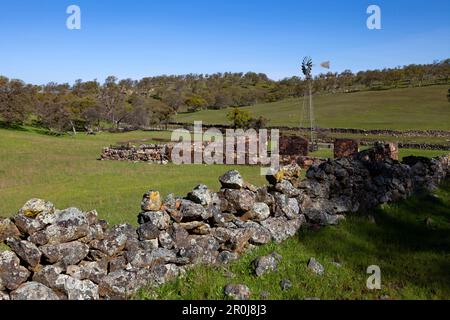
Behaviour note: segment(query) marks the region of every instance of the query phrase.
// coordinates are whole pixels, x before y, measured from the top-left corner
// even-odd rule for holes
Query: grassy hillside
[[[397,89],[382,91],[370,91],[347,94],[343,93],[318,96],[314,97],[314,101],[317,125],[324,128],[336,127],[334,128],[389,129],[405,130],[412,129],[435,129],[450,130],[450,104],[446,97],[448,86],[433,86],[418,88]],[[299,126],[303,99],[290,99],[273,103],[260,104],[245,108],[254,116],[263,116],[270,119],[269,126],[286,126],[295,127]],[[185,113],[177,115],[176,120],[182,122],[191,123],[195,120],[201,120],[205,123],[220,124],[227,124],[226,115],[228,110],[207,110],[194,113]]]
[[[269,299],[304,299],[313,297],[323,299],[450,299],[450,275],[448,271],[450,267],[450,184],[448,183],[437,192],[437,196],[425,195],[418,196],[397,204],[383,206],[373,213],[374,221],[362,216],[349,216],[340,226],[323,228],[317,231],[304,230],[295,237],[279,245],[273,244],[257,248],[238,261],[228,266],[208,267],[199,267],[188,272],[186,278],[166,284],[155,291],[143,290],[137,297],[147,299],[224,299],[223,288],[227,283],[241,283],[247,285],[252,293],[251,299],[260,299],[262,291],[269,293]],[[283,258],[278,271],[257,278],[252,272],[251,263],[256,257],[274,252],[281,254]],[[368,290],[366,286],[368,275],[366,271],[369,265],[378,265],[381,271],[381,290]],[[310,257],[315,257],[326,268],[323,276],[314,275],[306,266]],[[282,279],[289,279],[292,283],[292,289],[283,291],[279,284]],[[430,227],[424,222],[428,217],[433,221]]]

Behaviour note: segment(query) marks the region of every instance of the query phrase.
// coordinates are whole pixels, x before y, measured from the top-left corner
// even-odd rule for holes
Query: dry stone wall
[[[10,251],[0,252],[0,299],[7,300],[68,299],[72,300],[95,299],[128,299],[141,288],[158,286],[169,280],[183,275],[187,269],[199,264],[228,264],[250,248],[273,241],[280,242],[296,234],[302,226],[337,224],[345,214],[371,208],[379,204],[403,199],[420,189],[433,190],[449,173],[449,156],[432,159],[409,156],[402,162],[372,155],[386,153],[381,145],[378,150],[358,154],[353,157],[327,161],[308,170],[305,179],[300,179],[301,169],[295,164],[283,167],[267,176],[269,186],[257,187],[245,182],[238,171],[229,171],[219,178],[222,188],[214,193],[205,185],[198,185],[183,198],[170,194],[163,200],[157,190],[151,190],[144,194],[138,218],[139,228],[126,224],[109,226],[106,221],[98,219],[96,211],[84,212],[75,208],[57,210],[51,202],[37,199],[30,200],[11,218],[0,219],[0,240],[8,244]],[[225,289],[233,293],[234,287]]]

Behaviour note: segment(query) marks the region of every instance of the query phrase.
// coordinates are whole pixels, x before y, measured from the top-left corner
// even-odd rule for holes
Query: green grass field
[[[392,129],[403,130],[418,129],[422,130],[432,129],[450,130],[450,105],[446,96],[449,85],[434,86],[391,90],[383,91],[371,91],[346,94],[344,93],[314,96],[315,113],[317,126],[325,128]],[[303,99],[290,99],[283,101],[256,105],[243,108],[249,111],[254,117],[263,116],[269,119],[268,126],[286,126],[295,127],[299,126]],[[200,120],[207,124],[228,124],[226,117],[228,110],[224,110],[206,110],[194,113],[183,113],[176,116],[176,121],[190,123]]]
[[[338,299],[450,299],[450,183],[446,183],[437,193],[437,197],[426,195],[420,195],[398,204],[386,205],[373,213],[375,223],[365,216],[349,216],[340,226],[323,228],[317,231],[303,230],[297,236],[278,245],[272,244],[257,248],[229,266],[201,267],[189,271],[185,278],[175,280],[155,290],[142,290],[136,297],[140,299],[224,299],[223,288],[227,283],[241,283],[247,285],[252,293],[251,299],[260,299],[260,294],[265,291],[269,293],[269,299],[303,299],[307,298]],[[258,278],[252,274],[251,262],[257,257],[274,251],[283,256],[277,272],[270,273]],[[381,271],[381,290],[369,290],[366,286],[368,275],[366,271],[369,265],[378,265]],[[323,276],[314,275],[306,266],[310,257],[315,257],[326,268]],[[292,288],[286,291],[282,290],[279,284],[282,279],[289,279],[292,283]],[[431,227],[427,227],[425,221],[428,217],[434,221]]]
[[[439,199],[424,196],[411,199],[401,204],[388,206],[378,210],[376,216],[377,224],[373,225],[363,217],[350,217],[342,226],[325,228],[319,231],[303,231],[298,236],[278,245],[272,244],[258,248],[238,262],[228,267],[200,267],[189,272],[186,278],[167,284],[155,291],[144,290],[136,297],[146,299],[223,299],[223,286],[230,282],[240,282],[248,284],[254,294],[252,298],[259,298],[259,291],[269,291],[271,299],[302,299],[306,297],[353,299],[375,299],[385,295],[394,298],[438,299],[450,297],[448,268],[450,263],[450,185],[446,184],[439,193]],[[38,130],[28,128],[22,131],[0,129],[0,216],[12,216],[29,198],[36,197],[50,200],[59,208],[74,206],[86,210],[97,209],[101,218],[106,219],[112,224],[126,222],[135,224],[142,194],[149,189],[159,190],[163,195],[173,192],[179,195],[184,195],[199,183],[205,183],[213,189],[219,189],[218,177],[230,168],[237,168],[243,175],[245,180],[257,185],[265,184],[265,180],[259,173],[259,167],[237,166],[174,165],[170,164],[166,166],[137,163],[97,160],[103,147],[119,142],[136,141],[148,142],[157,139],[170,139],[170,132],[134,132],[118,134],[104,133],[93,136],[79,134],[75,137],[68,136],[56,137],[47,135]],[[275,250],[284,257],[278,272],[257,279],[251,274],[250,263],[257,255],[265,254]],[[365,288],[365,268],[371,264],[377,264],[382,268],[382,291],[370,291]],[[312,255],[326,266],[326,274],[322,277],[313,276],[306,268],[306,262]],[[431,156],[443,153],[438,151],[401,150],[401,156],[412,154]],[[277,283],[283,278],[289,278],[295,286],[289,291],[281,291]],[[436,223],[435,230],[431,231],[425,228],[423,221],[430,216]],[[331,155],[330,150],[320,150],[315,155],[327,157]],[[339,268],[332,264],[335,260],[343,265]]]
[[[37,197],[52,201],[58,209],[73,206],[86,210],[96,209],[101,217],[112,223],[128,222],[135,223],[143,193],[150,189],[157,189],[164,195],[172,192],[178,195],[184,195],[199,183],[205,183],[213,189],[219,189],[218,177],[228,170],[237,167],[196,165],[181,166],[170,164],[166,166],[112,161],[97,161],[103,147],[125,141],[158,138],[170,139],[170,132],[134,132],[118,134],[102,133],[95,136],[80,134],[73,138],[69,136],[55,137],[33,132],[0,129],[0,216],[11,216],[30,198]],[[265,180],[259,173],[259,167],[237,166],[247,181],[256,184],[262,184]]]

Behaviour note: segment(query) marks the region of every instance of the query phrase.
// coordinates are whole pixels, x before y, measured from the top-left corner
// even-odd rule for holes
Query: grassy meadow
[[[439,191],[437,197],[422,195],[401,203],[381,207],[374,213],[376,224],[363,216],[350,216],[342,225],[315,230],[303,230],[295,237],[280,244],[271,244],[257,248],[229,266],[193,268],[185,277],[169,283],[155,290],[141,290],[135,298],[142,299],[223,299],[223,286],[228,283],[244,283],[250,287],[253,299],[258,299],[262,291],[268,291],[270,299],[302,299],[310,297],[325,299],[377,299],[381,298],[404,299],[450,299],[450,280],[448,271],[450,266],[450,184],[446,183]],[[150,164],[97,160],[104,146],[131,141],[135,143],[157,141],[170,139],[170,132],[145,132],[139,131],[119,134],[101,133],[94,136],[84,135],[55,137],[33,128],[18,130],[0,129],[0,216],[12,216],[29,198],[36,197],[50,200],[59,208],[74,206],[86,210],[96,209],[101,217],[113,224],[125,222],[136,224],[142,194],[149,189],[159,190],[163,195],[173,192],[183,196],[197,184],[204,183],[214,189],[219,189],[218,177],[230,168],[237,168],[243,175],[245,180],[257,185],[265,184],[265,178],[259,175],[259,167],[214,165],[154,165]],[[255,257],[275,251],[284,256],[278,271],[256,279],[251,272],[251,262]],[[366,287],[366,267],[373,264],[380,265],[382,274],[382,290],[369,291]],[[315,257],[327,268],[322,278],[313,274],[305,267],[310,257]],[[446,152],[400,149],[401,157],[411,154],[433,156]],[[293,284],[292,290],[284,291],[280,289],[279,282],[287,277]],[[331,150],[319,150],[315,156],[331,157]],[[430,217],[433,221],[431,229],[423,222]],[[0,245],[0,251],[6,248]]]
[[[326,128],[392,129],[401,130],[407,130],[416,129],[420,130],[433,129],[450,130],[450,104],[447,99],[448,84],[435,86],[400,89],[395,89],[384,91],[369,91],[353,93],[340,93],[314,96],[314,101],[316,122],[319,127]],[[298,127],[300,122],[303,99],[290,99],[277,102],[260,104],[243,108],[251,113],[255,117],[263,116],[270,120],[268,126],[281,126]],[[191,123],[196,120],[201,120],[206,124],[224,124],[228,123],[226,116],[229,110],[205,110],[193,113],[181,113],[175,119],[180,122]]]
[[[139,163],[112,161],[98,161],[102,148],[118,142],[135,141],[149,142],[153,139],[170,139],[170,132],[135,132],[115,134],[109,133],[101,133],[95,136],[79,134],[75,137],[68,136],[56,137],[32,131],[21,131],[0,129],[0,216],[11,216],[30,198],[37,197],[52,201],[58,209],[73,206],[86,210],[96,209],[101,217],[114,224],[124,222],[136,223],[136,218],[140,208],[140,203],[143,193],[150,189],[159,190],[163,196],[172,192],[179,195],[184,195],[199,183],[204,183],[214,190],[220,188],[218,177],[229,169],[237,167],[246,180],[255,184],[262,184],[265,180],[259,173],[259,167],[219,165],[215,166],[199,165],[189,165],[181,166],[170,164],[164,166]]]

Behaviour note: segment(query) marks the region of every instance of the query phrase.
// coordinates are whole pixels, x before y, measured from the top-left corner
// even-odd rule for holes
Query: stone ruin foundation
[[[352,157],[326,161],[309,169],[304,179],[300,179],[301,169],[297,164],[288,165],[267,176],[268,186],[257,187],[246,183],[237,170],[229,171],[219,178],[221,189],[214,193],[205,184],[198,185],[184,197],[170,194],[163,199],[157,190],[150,190],[144,194],[138,215],[138,228],[128,224],[109,226],[107,222],[99,219],[96,211],[83,212],[76,208],[58,210],[48,201],[32,198],[13,217],[0,219],[0,240],[11,249],[0,253],[0,300],[46,300],[129,299],[141,288],[151,289],[184,274],[186,270],[200,264],[228,264],[253,247],[284,240],[295,235],[300,228],[304,228],[337,224],[348,214],[371,209],[380,204],[402,200],[419,190],[434,190],[449,174],[449,155],[435,158],[408,157],[402,162],[389,158],[391,147],[381,144],[375,148],[358,153]],[[227,285],[226,292],[234,289]]]
[[[175,143],[168,144],[144,144],[137,147],[132,145],[112,146],[103,148],[101,155],[99,160],[113,160],[120,161],[143,162],[158,164],[166,164],[172,162],[171,153]],[[295,162],[300,164],[308,154],[308,140],[297,136],[281,136],[279,142],[280,163],[287,164]],[[233,149],[234,164],[260,165],[258,159],[250,159],[248,153],[242,154],[236,152],[236,145],[234,144],[230,147],[229,143],[224,143],[223,150],[223,163],[226,163],[227,149]],[[203,153],[204,149],[209,145],[208,141],[201,144],[191,143],[191,160],[196,152]],[[249,150],[248,145],[253,142],[246,136],[246,150]],[[257,140],[255,143],[259,143]]]

